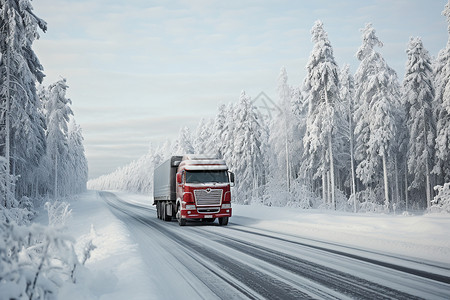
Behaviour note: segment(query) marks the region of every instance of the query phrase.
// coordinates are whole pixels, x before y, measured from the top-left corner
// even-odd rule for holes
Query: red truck
[[[234,185],[234,173],[230,172],[224,160],[205,155],[186,155],[182,156],[173,156],[157,167],[154,172],[154,205],[156,205],[158,218],[167,221],[171,221],[172,217],[176,217],[180,226],[186,225],[187,220],[191,220],[195,219],[210,222],[214,222],[217,217],[219,225],[227,225],[232,213],[231,202],[231,192],[230,187]]]

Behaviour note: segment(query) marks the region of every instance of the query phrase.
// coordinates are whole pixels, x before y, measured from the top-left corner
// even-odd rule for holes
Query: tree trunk
[[[6,170],[6,203],[5,208],[11,208],[12,201],[11,197],[13,193],[11,190],[12,186],[10,180],[11,171],[10,160],[10,129],[11,131],[10,124],[10,51],[7,45],[6,62],[6,114],[5,118],[6,126],[6,135],[5,148]]]
[[[335,186],[334,167],[334,162],[333,155],[332,144],[331,131],[329,134],[329,143],[330,163],[330,180],[331,196],[331,200],[333,209],[336,210],[335,193]]]
[[[330,175],[330,171],[328,171],[327,174],[327,204],[330,204],[331,196],[331,192]]]
[[[55,158],[55,163],[54,178],[54,196],[55,202],[57,199],[57,195],[58,195],[57,191],[58,187],[57,185],[58,171],[58,156],[56,151]]]
[[[430,180],[429,160],[429,156],[427,144],[427,135],[428,137],[425,115],[425,109],[423,109],[422,114],[423,112],[424,132],[424,148],[426,155],[425,161],[426,169],[426,190],[427,208],[429,209],[431,206],[431,199]]]
[[[405,210],[408,211],[409,202],[408,191],[408,173],[407,160],[405,160]]]
[[[330,162],[329,161],[330,172],[331,178],[330,178],[331,198],[332,206],[334,210],[336,209],[335,196],[335,188],[334,183],[335,185],[334,174],[334,163],[332,145],[332,133],[333,129],[331,128],[328,135],[329,158]],[[331,107],[331,105],[328,101],[327,84],[326,80],[325,82],[325,92],[324,90],[325,99],[327,110]],[[333,117],[333,115],[332,115],[328,117]]]
[[[288,195],[290,192],[290,175],[289,160],[288,141],[287,122],[287,112],[285,112],[285,142],[286,160],[286,175],[287,189]]]
[[[327,204],[327,189],[326,178],[326,174],[325,170],[323,170],[322,175],[322,196],[324,204]]]
[[[384,182],[385,200],[385,206],[388,211],[389,211],[389,203],[390,205],[389,196],[389,191],[388,180],[387,169],[386,154],[383,154],[382,158],[383,162],[383,166]]]
[[[354,201],[353,206],[354,204],[354,211],[356,214],[357,210],[356,191],[356,180],[354,162],[354,144],[353,146],[354,141],[352,116],[351,105],[350,101],[349,100],[348,110],[349,124],[349,132],[350,150],[350,154],[351,174],[351,194],[353,197]]]
[[[395,188],[396,200],[395,202],[398,207],[399,200],[400,196],[399,198],[400,191],[399,193],[400,185],[399,180],[398,163],[398,159],[396,155],[395,158],[395,170],[396,184]]]

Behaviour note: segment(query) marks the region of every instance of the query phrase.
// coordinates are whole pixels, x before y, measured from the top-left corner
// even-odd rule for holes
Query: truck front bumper
[[[190,219],[197,219],[214,218],[227,217],[231,217],[232,213],[232,209],[230,208],[208,207],[201,207],[203,208],[189,209],[184,209],[180,210],[181,218]]]

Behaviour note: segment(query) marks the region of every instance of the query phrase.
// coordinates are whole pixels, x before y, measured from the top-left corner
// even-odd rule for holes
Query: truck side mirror
[[[235,177],[233,172],[229,172],[230,184],[230,186],[234,186],[235,184]]]
[[[177,173],[176,178],[178,184],[181,184],[182,182],[182,174],[181,173]]]

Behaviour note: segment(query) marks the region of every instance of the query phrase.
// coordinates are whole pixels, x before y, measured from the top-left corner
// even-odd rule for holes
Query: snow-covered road
[[[307,298],[320,299],[448,299],[450,294],[450,269],[448,265],[404,256],[388,254],[377,251],[312,238],[265,228],[252,225],[252,219],[241,216],[232,218],[227,228],[214,223],[191,222],[187,227],[179,227],[177,221],[167,222],[157,219],[155,209],[149,204],[134,201],[125,195],[108,192],[99,192],[99,196],[108,204],[112,213],[127,227],[133,241],[137,244],[145,264],[144,268],[150,275],[153,295],[148,298],[223,299],[303,299]]]

